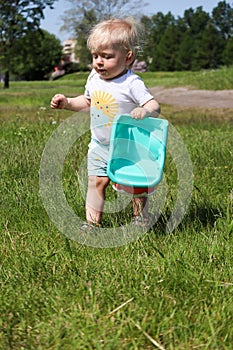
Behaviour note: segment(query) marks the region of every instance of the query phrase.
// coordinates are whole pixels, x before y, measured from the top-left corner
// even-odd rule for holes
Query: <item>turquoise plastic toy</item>
[[[148,188],[156,186],[162,179],[166,152],[166,148],[168,132],[168,121],[163,119],[148,117],[142,120],[137,120],[128,115],[120,115],[115,118],[113,123],[110,144],[110,151],[107,172],[108,177],[117,184],[143,188]]]

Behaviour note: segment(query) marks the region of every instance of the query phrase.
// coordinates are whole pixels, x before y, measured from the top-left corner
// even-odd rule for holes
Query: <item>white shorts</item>
[[[107,167],[109,156],[109,145],[107,145],[101,144],[96,141],[92,139],[88,147],[89,147],[88,154],[88,161],[87,165],[88,171],[88,176],[107,176]]]

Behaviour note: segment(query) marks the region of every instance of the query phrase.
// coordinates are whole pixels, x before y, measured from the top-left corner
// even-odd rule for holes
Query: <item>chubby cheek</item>
[[[96,62],[92,61],[92,64],[93,68],[97,68],[97,66]]]

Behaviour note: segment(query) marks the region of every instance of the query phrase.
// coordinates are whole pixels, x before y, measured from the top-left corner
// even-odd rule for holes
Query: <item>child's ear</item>
[[[127,64],[130,65],[133,63],[134,59],[134,55],[133,51],[130,50],[127,54],[126,59],[127,60]]]

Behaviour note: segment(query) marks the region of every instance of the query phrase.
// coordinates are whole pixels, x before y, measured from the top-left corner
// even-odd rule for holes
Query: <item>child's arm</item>
[[[83,95],[78,96],[73,98],[68,98],[65,96],[61,94],[57,94],[52,98],[51,103],[51,108],[56,109],[65,109],[73,111],[80,111],[89,110],[90,106],[90,100],[88,99]]]
[[[155,112],[159,114],[160,112],[160,107],[158,103],[155,99],[152,99],[147,102],[141,107],[138,107],[132,110],[131,112],[131,116],[135,119],[142,119],[146,117],[151,115],[151,113]]]

